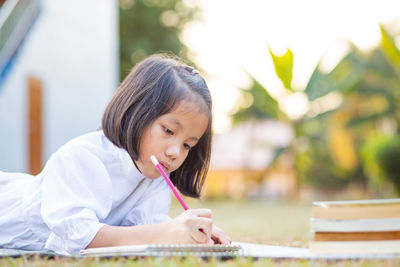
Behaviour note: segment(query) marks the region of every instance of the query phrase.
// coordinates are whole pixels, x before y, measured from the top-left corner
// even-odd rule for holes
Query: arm
[[[147,244],[162,243],[160,239],[161,235],[165,234],[166,227],[166,223],[159,223],[157,224],[148,225],[132,226],[112,226],[106,225],[101,228],[88,246],[88,248],[100,247],[115,246],[119,246],[141,244]]]
[[[112,207],[112,202],[111,195],[112,185],[108,173],[100,159],[91,151],[84,146],[70,145],[62,146],[56,153],[51,156],[42,173],[41,215],[44,222],[50,229],[50,234],[46,243],[45,248],[60,254],[71,255],[79,253],[80,250],[87,246],[96,234],[105,225],[101,220],[107,217]]]
[[[100,229],[88,246],[88,248],[110,246],[116,246],[142,244],[195,243],[203,244],[212,243],[211,238],[212,228],[211,211],[207,209],[196,209],[192,210],[187,210],[172,220],[168,222],[147,225],[133,226],[112,226],[106,225],[101,228]]]

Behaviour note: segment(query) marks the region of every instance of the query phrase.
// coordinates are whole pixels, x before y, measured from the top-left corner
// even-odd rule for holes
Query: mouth
[[[160,165],[161,165],[165,172],[168,172],[170,167],[168,163],[160,161]]]

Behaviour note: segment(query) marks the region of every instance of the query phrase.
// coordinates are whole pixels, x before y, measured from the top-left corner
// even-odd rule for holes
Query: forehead
[[[209,115],[202,110],[202,109],[197,106],[197,104],[190,101],[182,101],[179,105],[168,113],[161,116],[160,119],[164,120],[177,125],[179,127],[181,127],[188,131],[192,130],[199,135],[198,132],[201,132],[200,137],[207,127],[209,122]]]
[[[184,113],[195,114],[202,114],[206,115],[206,112],[203,106],[203,103],[198,103],[202,101],[196,100],[182,100],[171,110],[171,114],[173,112],[184,114]]]
[[[209,118],[209,112],[207,112],[203,106],[204,105],[197,102],[199,101],[186,100],[182,100],[170,111],[163,115],[168,115],[168,114],[176,116],[182,116],[195,118],[198,116],[206,117]]]

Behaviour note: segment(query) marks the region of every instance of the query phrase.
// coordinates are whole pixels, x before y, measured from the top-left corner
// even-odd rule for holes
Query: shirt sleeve
[[[49,249],[61,254],[77,254],[82,249],[86,248],[98,231],[104,224],[102,223],[109,213],[112,205],[111,192],[111,181],[105,166],[96,154],[87,147],[75,145],[66,145],[52,155],[43,171],[42,198],[41,214],[44,221],[50,229],[51,233],[46,243],[45,249]]]
[[[158,223],[168,221],[171,219],[168,215],[170,209],[171,201],[171,195],[170,190],[163,178],[159,178],[152,181],[145,194],[140,198],[135,206],[125,218],[122,222],[122,225],[128,226],[137,225],[144,225]]]

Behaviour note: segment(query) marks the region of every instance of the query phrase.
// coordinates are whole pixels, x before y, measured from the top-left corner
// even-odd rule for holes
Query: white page
[[[381,254],[377,255],[359,254],[319,254],[311,253],[308,248],[303,248],[280,246],[276,246],[259,244],[239,242],[232,242],[232,245],[240,245],[243,249],[243,256],[258,258],[276,258],[299,259],[319,259],[326,260],[349,259],[387,259],[400,258],[400,254]]]

